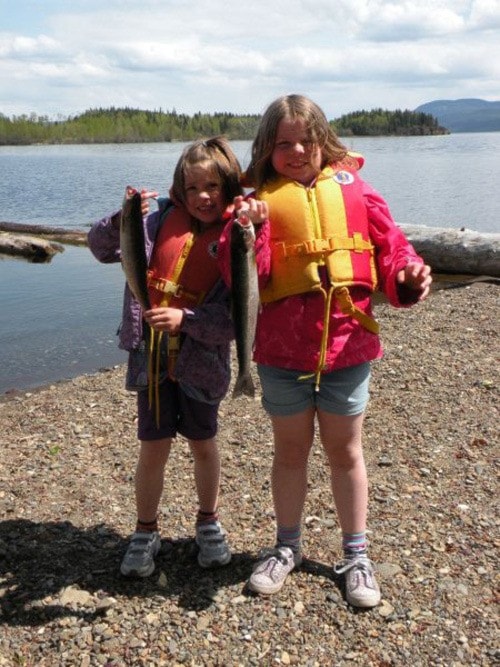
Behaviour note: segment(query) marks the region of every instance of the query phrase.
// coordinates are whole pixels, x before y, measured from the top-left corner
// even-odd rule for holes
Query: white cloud
[[[366,10],[360,22],[360,35],[374,40],[393,41],[401,41],[421,39],[431,36],[458,33],[462,31],[464,26],[464,18],[448,6],[451,3],[443,2],[430,2],[421,0],[417,2],[405,0],[401,2],[366,2]]]
[[[470,16],[470,24],[471,28],[490,30],[498,30],[500,27],[500,3],[496,0],[476,0],[472,5]]]
[[[28,37],[21,35],[17,35],[6,33],[0,33],[0,57],[5,58],[11,58],[20,60],[30,58],[49,58],[60,55],[64,52],[63,46],[55,40],[42,34],[36,38]]]
[[[172,109],[187,113],[206,111],[260,112],[275,96],[288,92],[302,92],[317,100],[331,117],[360,108],[411,108],[433,99],[468,97],[498,98],[500,51],[500,3],[496,0],[392,0],[254,0],[251,7],[231,0],[146,0],[139,4],[126,0],[102,3],[77,1],[70,3],[56,2],[40,3],[42,32],[33,34],[29,25],[24,32],[4,26],[7,32],[0,34],[0,112],[8,114],[30,113],[75,114],[91,107],[121,106]],[[26,1],[18,0],[12,11],[21,10]]]

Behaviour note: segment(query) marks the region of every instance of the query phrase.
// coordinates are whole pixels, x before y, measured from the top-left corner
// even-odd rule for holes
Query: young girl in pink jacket
[[[320,107],[301,95],[289,95],[275,100],[264,113],[252,149],[252,158],[245,178],[255,190],[249,198],[235,198],[236,212],[243,209],[256,228],[256,252],[261,303],[254,349],[263,394],[262,403],[271,418],[274,438],[272,489],[277,526],[276,545],[264,551],[250,578],[249,589],[265,595],[280,591],[289,573],[302,562],[301,523],[307,488],[307,466],[317,421],[321,441],[330,467],[332,492],[342,532],[343,560],[334,567],[336,573],[345,577],[346,600],[355,607],[375,607],[381,599],[372,561],[368,558],[366,535],[368,485],[362,446],[362,425],[368,398],[371,361],[383,355],[371,304],[373,290],[381,289],[395,307],[409,306],[427,297],[431,283],[430,268],[426,266],[394,222],[384,199],[357,175],[364,159],[349,153],[335,135]],[[229,283],[229,223],[222,237],[219,250],[225,268],[225,277]]]

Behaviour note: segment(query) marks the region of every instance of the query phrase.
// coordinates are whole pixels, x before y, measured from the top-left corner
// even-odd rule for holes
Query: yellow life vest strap
[[[190,251],[194,243],[194,234],[190,233],[176,263],[170,280],[158,279],[157,282],[161,285],[163,284],[164,288],[158,287],[157,289],[164,292],[165,296],[161,303],[162,306],[168,306],[171,297],[177,294],[179,290],[182,290],[182,286],[178,285],[178,281],[181,273]]]
[[[159,427],[160,417],[159,385],[162,331],[158,333],[156,345],[154,331],[152,331],[150,346],[149,379],[149,385],[148,389],[149,399],[149,407],[152,408],[154,397],[156,420],[157,427]],[[166,280],[160,279],[153,282],[164,284],[165,289],[156,288],[164,292],[165,296],[161,303],[161,306],[168,306],[172,296],[179,293],[178,292],[182,287],[177,284],[180,275],[190,251],[194,243],[194,235],[191,233],[188,237],[172,273],[171,280]],[[178,334],[169,334],[167,347],[168,351],[168,365],[167,369],[168,375],[173,381],[175,379],[173,372],[180,347],[180,339]]]
[[[323,330],[320,348],[320,353],[316,371],[313,373],[304,375],[297,378],[300,380],[308,379],[315,376],[315,391],[319,391],[321,373],[325,366],[329,331],[331,308],[332,297],[334,293],[334,287],[331,285],[327,293],[324,288],[319,288],[325,299],[325,303],[323,323]]]
[[[305,255],[328,253],[340,250],[348,250],[356,252],[373,251],[374,247],[370,241],[363,238],[361,233],[357,232],[351,237],[345,237],[335,236],[324,239],[322,238],[316,238],[293,244],[289,244],[284,242],[280,242],[275,245],[276,258],[282,258]]]
[[[334,289],[334,293],[343,314],[348,315],[359,321],[361,325],[374,334],[379,334],[379,324],[373,319],[356,306],[353,303],[351,296],[347,287],[343,286]]]
[[[367,329],[373,333],[378,334],[379,330],[379,324],[372,318],[365,314],[362,310],[355,306],[350,295],[348,288],[344,286],[340,287],[336,287],[332,285],[327,292],[321,287],[321,291],[325,298],[325,304],[323,324],[323,330],[320,348],[320,353],[316,371],[313,373],[299,376],[299,380],[308,379],[315,376],[315,390],[319,391],[322,370],[325,366],[330,322],[332,296],[336,298],[343,314],[349,315],[361,323]]]
[[[181,285],[167,279],[157,278],[153,278],[150,271],[148,274],[148,278],[147,283],[148,287],[152,287],[159,291],[164,293],[170,297],[183,297],[195,303],[201,303],[205,297],[206,292],[190,292]]]
[[[160,357],[161,343],[163,332],[157,332],[153,329],[151,329],[150,347],[149,351],[148,366],[148,392],[149,408],[152,408],[154,397],[156,424],[159,429],[160,421],[159,379],[160,369]]]
[[[152,329],[151,334],[148,364],[148,390],[149,408],[151,409],[154,402],[156,423],[159,428],[160,420],[160,408],[159,387],[161,352],[161,344],[163,336],[163,331],[156,332]],[[173,373],[180,346],[180,338],[178,334],[169,334],[168,339],[168,350],[167,367],[168,375],[171,379],[175,379]]]
[[[176,285],[190,251],[194,243],[194,235],[192,232],[188,237],[176,264],[169,283],[176,286],[177,290],[182,290],[182,286]],[[178,334],[175,335],[169,334],[168,341],[168,373],[170,378],[174,379],[173,371],[180,347],[180,342]],[[165,297],[162,301],[162,305],[168,306],[171,298],[175,292],[171,293],[167,293]]]

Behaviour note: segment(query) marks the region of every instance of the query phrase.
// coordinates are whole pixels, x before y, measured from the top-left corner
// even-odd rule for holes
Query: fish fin
[[[255,387],[251,375],[248,373],[238,377],[235,383],[232,395],[233,398],[243,395],[254,397],[255,395]]]

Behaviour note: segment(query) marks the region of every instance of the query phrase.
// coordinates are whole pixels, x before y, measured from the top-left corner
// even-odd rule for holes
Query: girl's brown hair
[[[235,196],[243,194],[241,183],[241,167],[226,138],[221,135],[206,139],[198,139],[185,148],[178,161],[174,172],[173,183],[170,193],[174,202],[185,205],[185,172],[190,167],[202,164],[214,169],[221,179],[223,194],[226,205],[232,202]]]
[[[334,162],[341,162],[347,156],[347,149],[340,141],[331,127],[325,115],[318,105],[306,97],[298,94],[292,94],[280,97],[271,103],[263,115],[252,146],[251,160],[245,176],[245,182],[256,188],[262,187],[266,182],[276,177],[276,173],[272,165],[271,158],[280,121],[284,119],[294,120],[299,119],[303,120],[306,126],[309,139],[320,147],[322,155],[322,167]]]

